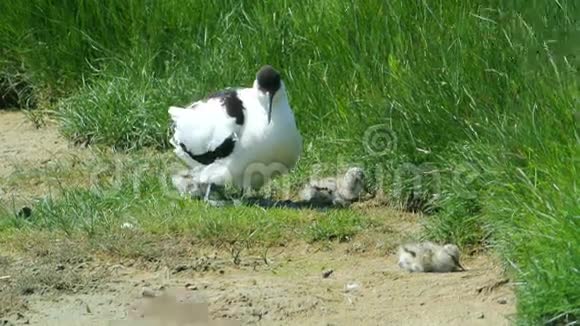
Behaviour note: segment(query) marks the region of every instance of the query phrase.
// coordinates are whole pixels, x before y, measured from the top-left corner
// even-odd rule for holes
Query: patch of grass
[[[511,185],[494,189],[502,195],[494,198],[495,204],[490,210],[489,218],[494,220],[495,231],[504,235],[495,242],[509,264],[515,268],[522,283],[517,289],[518,299],[518,309],[524,318],[538,320],[545,324],[572,323],[580,316],[580,293],[576,290],[580,277],[580,240],[577,235],[580,224],[580,204],[577,187],[578,173],[578,165],[571,164],[567,170],[560,169],[549,160],[525,169],[518,169],[509,177],[512,181]],[[563,156],[557,155],[552,158],[561,160]]]
[[[213,248],[221,254],[226,253],[235,265],[252,264],[250,254],[257,253],[261,257],[257,264],[268,263],[270,249],[291,246],[302,241],[327,244],[351,239],[362,232],[378,229],[382,224],[356,210],[340,209],[326,211],[285,209],[277,208],[267,209],[249,206],[216,208],[209,207],[200,201],[181,198],[170,184],[170,172],[174,169],[172,156],[149,151],[137,151],[127,154],[97,151],[72,164],[66,161],[33,172],[34,179],[43,183],[48,192],[34,199],[22,198],[15,199],[14,209],[8,209],[10,202],[0,206],[0,246],[14,247],[16,252],[41,259],[51,259],[56,263],[74,268],[78,263],[70,261],[82,257],[108,257],[121,261],[132,260],[148,266],[163,263],[171,268],[186,263],[191,268],[204,271],[223,268],[225,260],[200,257],[200,248]],[[30,284],[27,288],[12,287],[13,293],[48,291],[73,291],[77,280],[64,272],[44,277],[36,272],[25,274],[26,280],[17,284]],[[21,184],[31,177],[20,170],[10,180],[10,184]],[[17,211],[23,205],[32,208],[31,217],[18,216]],[[61,247],[74,248],[63,255]],[[51,262],[47,268],[55,268]]]
[[[111,75],[90,83],[82,91],[61,101],[56,115],[60,122],[61,130],[64,135],[76,143],[108,145],[120,149],[125,149],[149,147],[166,147],[168,139],[168,131],[169,121],[167,111],[168,107],[178,101],[176,86],[187,89],[186,85],[171,85],[172,79],[156,79],[153,75],[149,78],[124,76],[120,77]]]
[[[92,172],[88,177],[80,174],[81,178],[89,178],[88,184],[68,186],[58,181],[59,172],[54,174],[52,182],[58,186],[48,186],[52,191],[27,204],[32,208],[32,214],[28,219],[4,209],[0,222],[0,232],[12,232],[9,230],[51,230],[71,236],[81,233],[90,238],[99,238],[111,234],[123,234],[123,223],[128,223],[141,233],[162,236],[169,235],[190,237],[202,243],[220,246],[240,242],[249,246],[262,245],[268,246],[284,244],[298,238],[313,241],[324,241],[351,237],[366,226],[361,214],[353,210],[332,210],[324,213],[311,210],[269,209],[247,206],[218,209],[206,206],[203,202],[181,198],[173,188],[170,181],[171,163],[167,155],[138,153],[111,158],[108,154],[100,153],[94,160],[78,167]],[[74,170],[57,169],[64,176],[76,174]]]
[[[350,240],[355,234],[363,229],[368,224],[358,216],[354,216],[349,212],[345,214],[330,214],[315,221],[311,224],[307,230],[308,241],[337,240],[341,242]]]

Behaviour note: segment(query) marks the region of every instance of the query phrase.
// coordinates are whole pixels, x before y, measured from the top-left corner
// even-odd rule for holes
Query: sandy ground
[[[109,325],[114,321],[125,321],[124,326],[130,320],[152,320],[156,308],[165,314],[163,321],[185,318],[190,322],[204,317],[213,320],[238,320],[243,325],[503,325],[509,325],[509,317],[514,311],[514,296],[497,268],[487,257],[480,256],[468,259],[464,262],[468,272],[437,274],[411,274],[398,269],[395,257],[346,253],[343,245],[331,250],[315,252],[314,248],[296,248],[257,268],[235,266],[224,259],[217,258],[208,260],[208,264],[217,266],[205,272],[193,270],[186,266],[178,269],[159,266],[158,270],[137,268],[122,263],[105,267],[112,273],[97,287],[80,288],[77,294],[51,295],[32,294],[27,297],[28,309],[11,320],[34,325]],[[207,303],[205,315],[202,307],[193,305]],[[334,272],[326,278],[322,275],[329,270]],[[179,303],[186,304],[179,313]],[[102,269],[104,265],[100,264],[93,269]],[[165,297],[166,302],[159,302]]]
[[[50,125],[46,128],[38,129],[20,112],[0,111],[0,178],[8,175],[12,172],[19,166],[31,164],[36,165],[43,165],[58,157],[58,155],[66,151],[67,147],[67,143],[59,135],[54,125]]]
[[[48,266],[51,273],[99,275],[96,271],[107,270],[106,277],[96,278],[71,292],[46,294],[22,292],[27,309],[17,309],[0,318],[0,325],[20,324],[41,325],[170,325],[170,320],[176,323],[181,319],[192,325],[195,320],[206,321],[196,325],[208,325],[207,320],[238,320],[238,325],[508,325],[516,306],[511,283],[505,279],[498,265],[489,256],[479,255],[465,258],[462,263],[467,268],[466,272],[438,274],[410,274],[399,269],[393,252],[386,253],[380,250],[352,250],[354,243],[334,245],[330,248],[300,244],[292,247],[273,249],[268,264],[262,263],[234,265],[226,255],[215,255],[211,258],[203,258],[208,268],[191,268],[203,257],[193,257],[180,268],[158,265],[154,267],[127,262],[96,260],[79,268],[74,262],[60,266]],[[52,126],[36,130],[21,114],[0,112],[0,180],[14,171],[15,164],[40,166],[67,151],[67,146]],[[26,263],[22,257],[4,257],[4,267],[0,264],[0,273],[13,273],[13,275],[0,275],[0,296],[5,294],[1,283],[22,282],[17,276],[37,262]],[[402,232],[409,226],[401,227],[394,219],[393,229]],[[154,320],[155,315],[163,322],[146,324],[144,320]],[[244,257],[243,261],[259,262],[260,258]],[[323,276],[323,271],[333,270],[328,277]],[[139,319],[141,323],[128,323]],[[223,325],[237,325],[232,322]]]

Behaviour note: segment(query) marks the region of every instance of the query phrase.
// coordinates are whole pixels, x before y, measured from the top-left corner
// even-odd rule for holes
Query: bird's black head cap
[[[256,76],[258,87],[262,92],[267,92],[269,96],[268,111],[268,123],[272,122],[271,121],[272,111],[272,104],[275,93],[281,88],[281,76],[271,65],[266,65],[261,67]]]
[[[259,89],[265,92],[269,92],[272,95],[276,93],[280,89],[281,85],[281,77],[279,72],[275,70],[272,66],[266,65],[261,67],[256,76],[257,81]]]

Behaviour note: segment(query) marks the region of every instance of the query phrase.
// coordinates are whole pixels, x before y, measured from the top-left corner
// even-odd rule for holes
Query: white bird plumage
[[[168,111],[173,124],[173,135],[170,142],[174,147],[174,151],[189,167],[197,183],[208,185],[206,201],[211,185],[224,185],[229,183],[242,189],[246,188],[259,189],[272,177],[273,172],[286,173],[296,165],[302,150],[302,138],[298,130],[294,116],[289,104],[285,86],[278,73],[270,66],[264,66],[258,72],[251,88],[227,89],[205,99],[197,101],[184,108],[173,106]]]
[[[242,127],[236,124],[234,118],[228,116],[218,98],[213,98],[204,103],[196,102],[189,108],[170,107],[169,114],[176,125],[174,137],[171,144],[178,147],[180,153],[186,154],[178,144],[183,143],[191,153],[204,153],[209,151],[213,151],[229,137],[232,136],[237,137]],[[189,161],[191,158],[187,155],[185,158]]]

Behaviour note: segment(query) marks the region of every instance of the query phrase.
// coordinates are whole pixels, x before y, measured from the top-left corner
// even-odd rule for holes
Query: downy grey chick
[[[172,175],[172,182],[175,187],[179,193],[183,196],[188,196],[192,198],[202,198],[204,195],[204,191],[205,187],[194,180],[194,173],[190,170],[182,170]]]
[[[458,247],[452,244],[447,244],[443,246],[438,245],[431,242],[426,242],[417,244],[413,243],[400,246],[398,251],[399,259],[398,264],[401,268],[410,272],[432,272],[439,273],[459,271],[466,271],[459,261],[460,255]]]
[[[312,181],[303,188],[300,194],[302,200],[318,205],[338,205],[345,206],[359,199],[363,192],[364,188],[364,173],[361,168],[354,167],[347,170],[347,171],[342,178],[336,178],[330,177]]]
[[[198,173],[196,169],[191,170],[182,170],[172,175],[172,182],[175,187],[181,196],[188,197],[194,199],[199,199],[204,198],[207,190],[207,184],[198,182]],[[226,197],[224,192],[226,187],[214,185],[212,187],[213,191],[210,195],[211,201],[215,206],[220,206],[225,204],[224,200]]]

